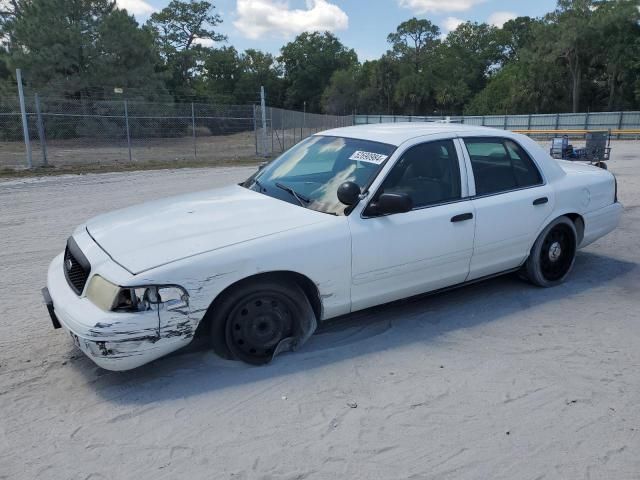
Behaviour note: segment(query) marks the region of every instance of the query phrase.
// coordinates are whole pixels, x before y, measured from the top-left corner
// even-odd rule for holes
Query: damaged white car
[[[62,327],[80,349],[102,368],[119,371],[137,367],[189,344],[196,335],[210,335],[213,349],[221,356],[256,364],[267,363],[280,352],[297,349],[311,336],[320,321],[395,300],[518,270],[537,286],[553,286],[567,278],[578,250],[615,229],[623,212],[613,174],[588,165],[554,160],[530,138],[506,131],[450,124],[385,124],[329,130],[302,141],[241,184],[148,203],[96,217],[76,229],[63,252],[52,261],[43,295],[55,327]]]

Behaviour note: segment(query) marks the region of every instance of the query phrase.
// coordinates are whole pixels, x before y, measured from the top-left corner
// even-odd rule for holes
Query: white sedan
[[[618,225],[623,208],[617,200],[617,182],[611,173],[588,165],[554,160],[530,138],[506,131],[452,124],[424,123],[350,127],[326,131],[302,141],[241,184],[148,203],[99,216],[76,228],[65,249],[50,265],[44,296],[55,327],[62,327],[82,351],[104,369],[125,370],[140,366],[189,344],[196,335],[210,335],[213,349],[221,356],[254,364],[267,363],[280,352],[297,349],[311,336],[320,321],[406,297],[460,285],[516,270],[535,284],[546,288],[564,281],[573,266],[576,251],[610,232]]]

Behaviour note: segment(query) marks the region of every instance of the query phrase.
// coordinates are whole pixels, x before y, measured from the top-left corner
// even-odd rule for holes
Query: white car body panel
[[[341,136],[382,142],[398,146],[349,216],[334,216],[310,210],[237,186],[166,199],[102,215],[88,221],[73,233],[73,238],[91,265],[90,276],[99,275],[120,286],[179,285],[189,294],[187,310],[126,313],[101,311],[82,292],[78,296],[69,286],[64,275],[61,255],[53,259],[46,282],[57,318],[76,344],[101,367],[113,370],[128,370],[160,357],[189,343],[212,301],[237,282],[257,274],[286,271],[304,276],[315,286],[321,308],[320,321],[379,304],[495,274],[521,266],[540,232],[554,219],[566,214],[578,216],[584,224],[580,248],[613,231],[620,219],[623,207],[614,200],[614,177],[606,171],[587,165],[554,160],[531,139],[512,132],[460,125],[427,123],[375,125],[343,128],[320,133],[327,136]],[[395,215],[367,218],[363,212],[395,163],[410,146],[439,139],[453,139],[460,162],[462,200]],[[470,160],[460,137],[486,136],[510,138],[520,144],[536,163],[544,179],[544,185],[477,198]],[[470,221],[451,223],[451,217],[473,212]],[[533,206],[533,200],[547,196],[548,203]]]
[[[406,214],[364,218],[362,214],[366,201],[349,217],[352,239],[352,307],[353,311],[466,281],[468,275],[473,246],[475,220],[459,223],[451,223],[451,217],[473,211],[471,201],[467,199],[445,205],[414,210]],[[415,137],[403,144],[403,148],[397,150],[370,189],[374,191],[381,185],[395,162],[407,149],[424,142],[451,138],[445,134]],[[460,161],[462,196],[468,197],[466,173],[460,146],[456,141],[456,148]]]
[[[475,213],[476,223],[476,229],[473,254],[468,280],[474,280],[494,273],[498,271],[504,271],[518,267],[524,262],[532,246],[531,238],[536,239],[536,233],[545,222],[553,210],[554,202],[553,190],[548,184],[537,187],[514,191],[507,196],[493,195],[476,199],[472,201]],[[543,197],[549,198],[548,203],[537,206],[532,205],[534,200]]]
[[[238,186],[231,186],[206,192],[199,192],[161,200],[104,214],[89,220],[86,225],[90,236],[117,262],[133,274],[138,274],[152,268],[196,255],[275,234],[327,221],[327,215],[316,211],[301,208],[257,193]],[[127,238],[126,244],[120,240]]]

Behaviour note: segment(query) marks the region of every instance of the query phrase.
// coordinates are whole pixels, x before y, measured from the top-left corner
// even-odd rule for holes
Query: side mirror
[[[371,215],[386,215],[410,212],[413,208],[413,202],[411,197],[405,193],[384,193],[379,196],[377,201],[370,204],[367,210],[366,214]]]
[[[340,202],[348,206],[352,206],[356,204],[359,200],[361,192],[360,188],[355,182],[348,181],[341,184],[338,188],[337,192],[337,196]]]

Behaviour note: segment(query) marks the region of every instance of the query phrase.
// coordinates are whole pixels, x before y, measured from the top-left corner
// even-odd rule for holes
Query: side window
[[[461,185],[459,163],[455,147],[452,140],[443,140],[416,145],[405,152],[395,165],[382,185],[381,192],[390,193],[405,193],[411,196],[415,208],[451,201],[461,198]]]
[[[534,163],[521,147],[511,140],[498,138],[468,138],[464,141],[469,154],[474,175],[477,195],[486,195],[541,184],[542,178]]]
[[[527,187],[542,184],[542,178],[536,166],[532,160],[522,148],[516,143],[510,140],[505,140],[504,143],[510,156],[518,186],[519,187]]]

